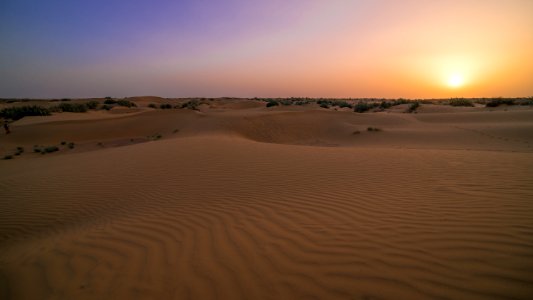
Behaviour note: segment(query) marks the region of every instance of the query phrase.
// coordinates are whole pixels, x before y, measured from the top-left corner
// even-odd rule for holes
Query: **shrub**
[[[368,126],[367,131],[372,132],[377,132],[382,131],[382,129],[375,127],[369,127]]]
[[[172,105],[170,104],[161,104],[160,107],[162,109],[172,109]]]
[[[198,106],[201,104],[196,100],[191,100],[182,104],[181,108],[185,108],[194,110],[198,110]]]
[[[495,98],[486,103],[486,107],[496,107],[502,105],[513,105],[515,104],[513,99],[507,99],[503,98],[499,97],[501,98]]]
[[[13,156],[11,155],[5,155],[3,159],[6,160],[14,159],[13,158]]]
[[[66,102],[66,101],[70,101],[72,100],[68,98],[64,98],[60,100]]]
[[[118,102],[114,100],[109,97],[106,97],[106,101],[105,99],[104,104],[113,105],[111,104],[115,104]]]
[[[449,104],[452,106],[460,106],[473,107],[474,105],[472,102],[472,101],[462,98],[461,98],[450,99]]]
[[[84,104],[74,103],[76,104],[70,103],[62,103],[57,106],[57,107],[60,111],[65,112],[73,112],[78,113],[87,112],[87,106]]]
[[[46,108],[34,105],[32,106],[11,107],[0,110],[0,117],[8,119],[18,120],[26,116],[46,116],[51,114],[50,110]]]
[[[136,107],[136,104],[130,101],[126,100],[120,100],[116,101],[116,105],[117,104],[120,106],[128,107],[128,108],[132,107]]]
[[[330,106],[328,103],[324,102],[320,103],[319,102],[319,106],[322,108],[328,109]]]
[[[94,101],[90,101],[84,104],[86,105],[88,109],[96,109],[98,107],[99,103],[100,102],[96,101],[92,100]]]
[[[102,107],[102,109],[109,111],[109,110],[113,107],[107,104],[104,104]]]
[[[277,101],[273,100],[269,100],[266,105],[266,107],[270,107],[277,106],[280,104]]]
[[[373,108],[375,106],[364,102],[358,102],[354,107],[354,112],[363,113]]]
[[[157,109],[157,106],[155,104],[151,103],[147,106],[151,108]]]
[[[43,152],[50,153],[55,152],[59,150],[60,149],[56,146],[48,146],[43,149],[45,151]]]
[[[414,102],[410,104],[408,108],[407,112],[412,113],[416,112],[416,111],[419,107],[420,106],[419,102]]]
[[[354,135],[356,135],[362,133],[358,130],[356,130],[351,133]]]
[[[71,143],[68,143],[67,147],[70,149],[73,149],[75,145],[75,143],[73,142],[69,142]]]

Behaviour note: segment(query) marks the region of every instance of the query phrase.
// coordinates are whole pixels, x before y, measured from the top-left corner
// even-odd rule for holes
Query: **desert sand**
[[[90,112],[86,114],[62,113],[44,117],[26,117],[12,124],[12,135],[0,134],[0,154],[5,155],[20,145],[26,151],[12,160],[0,160],[0,299],[531,299],[533,295],[533,107],[495,108],[422,105],[417,114],[406,114],[401,106],[381,112],[355,113],[350,110],[321,109],[317,105],[265,107],[262,101],[221,99],[208,101],[195,109],[150,109],[145,106],[158,98],[134,98],[140,109]],[[44,155],[32,152],[33,145],[59,145],[60,151]],[[64,141],[76,144],[72,150],[58,144]],[[381,131],[367,131],[368,126]]]

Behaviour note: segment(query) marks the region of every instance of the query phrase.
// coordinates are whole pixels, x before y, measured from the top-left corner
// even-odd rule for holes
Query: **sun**
[[[458,88],[464,85],[464,77],[459,74],[452,74],[448,79],[447,83],[449,87],[454,88]]]

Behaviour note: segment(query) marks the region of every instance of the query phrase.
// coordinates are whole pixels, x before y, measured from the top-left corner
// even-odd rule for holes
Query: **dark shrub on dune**
[[[104,104],[113,105],[111,104],[115,104],[118,102],[110,98],[108,100],[108,97],[106,97],[106,101],[105,99]]]
[[[419,102],[414,102],[410,104],[407,111],[408,113],[412,113],[416,112],[416,111],[419,107],[420,106]]]
[[[354,107],[354,112],[361,113],[363,113],[375,107],[373,104],[371,104],[363,102],[358,102]]]
[[[86,105],[88,109],[96,109],[98,107],[99,103],[100,102],[96,101],[92,100],[94,101],[90,101],[84,104]]]
[[[200,104],[198,100],[191,100],[187,102],[186,102],[181,105],[181,108],[185,108],[194,110],[198,110],[198,107]]]
[[[162,109],[172,109],[172,105],[170,104],[161,104],[160,107]]]
[[[136,104],[130,101],[126,100],[120,100],[116,101],[116,104],[120,105],[118,106],[131,107],[136,107]]]
[[[269,100],[266,105],[266,107],[270,107],[277,106],[280,104],[277,101],[273,100]]]
[[[151,103],[147,106],[154,109],[157,109],[157,106],[155,104]]]
[[[502,105],[513,105],[515,104],[513,99],[509,99],[503,98],[499,97],[501,98],[495,98],[486,103],[486,107],[496,107]]]
[[[87,112],[87,107],[85,104],[75,103],[62,103],[57,106],[57,108],[58,110],[64,112],[71,112],[80,113]]]
[[[461,98],[450,99],[449,104],[452,106],[458,106],[473,107],[474,105],[472,102],[472,101],[462,98]]]
[[[46,108],[34,105],[32,106],[11,107],[0,110],[0,117],[8,119],[18,120],[26,116],[46,116],[51,114],[50,110]]]
[[[6,160],[14,159],[13,158],[13,156],[11,155],[5,155],[3,159]]]

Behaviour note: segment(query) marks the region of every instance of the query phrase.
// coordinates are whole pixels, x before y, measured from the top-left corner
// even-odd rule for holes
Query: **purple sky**
[[[460,91],[448,91],[446,87],[439,87],[441,78],[457,73],[469,79],[471,88],[460,90],[467,96],[529,96],[532,92],[533,77],[531,57],[533,41],[532,1],[450,1],[314,1],[310,0],[294,1],[124,1],[53,1],[0,0],[0,97],[80,97],[152,95],[171,97],[206,96],[270,97],[274,96],[387,97],[431,97],[452,96]],[[486,73],[505,74],[514,81],[493,80],[491,85]],[[501,45],[511,43],[525,51],[504,49]],[[454,69],[447,70],[443,65],[455,65]],[[524,70],[519,68],[516,61],[521,61]],[[499,23],[508,25],[493,28]]]

